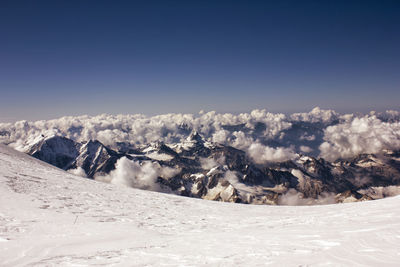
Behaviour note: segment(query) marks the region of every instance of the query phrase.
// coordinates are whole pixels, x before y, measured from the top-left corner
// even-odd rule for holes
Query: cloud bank
[[[328,160],[334,160],[338,158],[349,158],[362,153],[377,153],[381,152],[385,149],[391,149],[393,150],[400,149],[400,122],[384,122],[374,115],[353,119],[337,125],[330,126],[325,129],[324,141],[320,146],[320,156]]]
[[[163,191],[159,184],[157,182],[158,177],[161,177],[167,179],[172,177],[180,172],[180,170],[168,167],[161,166],[157,163],[149,161],[145,161],[141,163],[134,161],[130,160],[125,157],[123,157],[117,161],[115,170],[111,171],[108,175],[102,176],[100,175],[95,177],[95,180],[112,183],[113,184],[122,185],[130,187],[154,191]]]
[[[25,151],[28,147],[42,138],[55,135],[64,136],[79,142],[90,140],[98,140],[108,146],[115,148],[118,142],[127,142],[138,147],[145,145],[152,142],[161,141],[167,144],[174,144],[183,142],[194,129],[207,141],[229,145],[247,152],[248,156],[257,163],[262,164],[278,161],[283,161],[296,158],[297,154],[309,154],[315,156],[320,156],[332,161],[338,158],[349,158],[361,153],[378,153],[385,149],[400,149],[400,115],[398,111],[392,110],[381,113],[371,112],[367,115],[351,114],[340,114],[332,110],[324,110],[317,107],[307,113],[297,113],[289,115],[271,113],[264,110],[254,110],[249,113],[233,114],[229,113],[203,112],[196,114],[166,114],[154,116],[146,116],[141,114],[127,115],[109,115],[66,117],[53,120],[46,120],[30,122],[26,121],[20,121],[13,123],[0,123],[0,142],[8,144],[21,151]]]

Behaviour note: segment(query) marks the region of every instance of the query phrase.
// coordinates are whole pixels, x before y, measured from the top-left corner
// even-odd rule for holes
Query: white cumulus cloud
[[[177,174],[180,170],[168,167],[161,167],[158,163],[154,163],[150,161],[147,161],[140,163],[136,161],[132,161],[125,157],[123,157],[117,161],[115,170],[111,171],[108,175],[102,176],[96,176],[95,179],[100,181],[107,182],[114,184],[124,185],[130,187],[148,190],[157,191],[162,191],[161,187],[157,182],[158,177],[166,178],[167,179],[172,177]]]
[[[329,160],[334,160],[338,158],[349,158],[362,153],[377,153],[381,152],[385,149],[400,149],[400,122],[383,122],[374,115],[367,115],[360,118],[356,117],[349,121],[336,125],[325,128],[324,141],[320,146],[320,156]]]
[[[253,161],[259,164],[265,164],[271,162],[281,162],[293,159],[299,156],[290,148],[286,148],[282,147],[274,148],[263,145],[259,143],[254,143],[249,146],[248,152],[249,156],[253,159]]]

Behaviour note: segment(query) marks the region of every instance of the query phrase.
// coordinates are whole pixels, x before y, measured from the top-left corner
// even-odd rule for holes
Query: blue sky
[[[399,109],[400,94],[400,1],[220,1],[0,1],[0,121],[31,120],[54,118],[67,115],[110,113],[133,113],[156,114],[172,112],[185,112],[196,113],[201,110],[215,110],[219,112],[245,112],[257,108],[265,108],[271,111],[288,113],[309,110],[313,107],[331,108],[341,112],[362,112],[373,110]]]

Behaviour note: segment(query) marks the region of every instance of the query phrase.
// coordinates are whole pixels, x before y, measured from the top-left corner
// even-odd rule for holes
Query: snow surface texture
[[[96,265],[119,266],[284,266],[397,266],[400,261],[400,197],[364,202],[319,206],[254,206],[199,200],[103,183],[75,176],[0,144],[0,266],[79,266]]]
[[[24,151],[44,136],[60,135],[78,141],[98,140],[104,144],[111,147],[118,142],[127,142],[138,146],[157,141],[161,141],[167,144],[173,144],[182,143],[193,130],[198,132],[209,141],[228,145],[246,151],[255,162],[260,164],[287,160],[292,159],[299,153],[315,156],[320,156],[332,161],[338,158],[352,157],[362,153],[378,153],[385,149],[395,150],[400,149],[400,112],[391,110],[383,113],[370,112],[368,115],[352,114],[341,115],[332,110],[323,110],[317,107],[308,113],[296,113],[289,116],[270,113],[265,110],[255,110],[237,115],[228,113],[220,114],[213,111],[207,113],[201,112],[197,115],[191,114],[167,114],[150,117],[138,114],[134,115],[110,115],[67,117],[53,120],[32,122],[22,121],[14,123],[0,123],[0,143],[9,144],[20,151]]]

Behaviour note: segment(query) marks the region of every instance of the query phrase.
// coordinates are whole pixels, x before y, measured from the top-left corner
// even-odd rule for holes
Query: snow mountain
[[[257,164],[243,151],[230,146],[207,141],[194,130],[183,142],[169,145],[160,141],[137,147],[131,144],[120,142],[114,147],[108,147],[96,140],[79,143],[67,138],[55,135],[43,138],[29,146],[26,152],[34,157],[65,170],[82,169],[87,177],[93,179],[97,177],[106,176],[118,168],[118,162],[122,157],[137,163],[139,169],[148,163],[160,171],[154,171],[154,183],[157,183],[157,191],[167,192],[185,196],[228,202],[256,204],[287,204],[292,205],[325,204],[369,200],[379,198],[375,192],[377,188],[386,192],[387,197],[400,193],[400,152],[386,150],[379,154],[361,154],[354,158],[329,162],[322,158],[300,155],[295,159],[287,161],[267,164]],[[127,171],[121,170],[125,175],[122,179],[133,179]],[[147,184],[145,188],[154,188]],[[137,184],[137,183],[126,182],[125,184]]]

